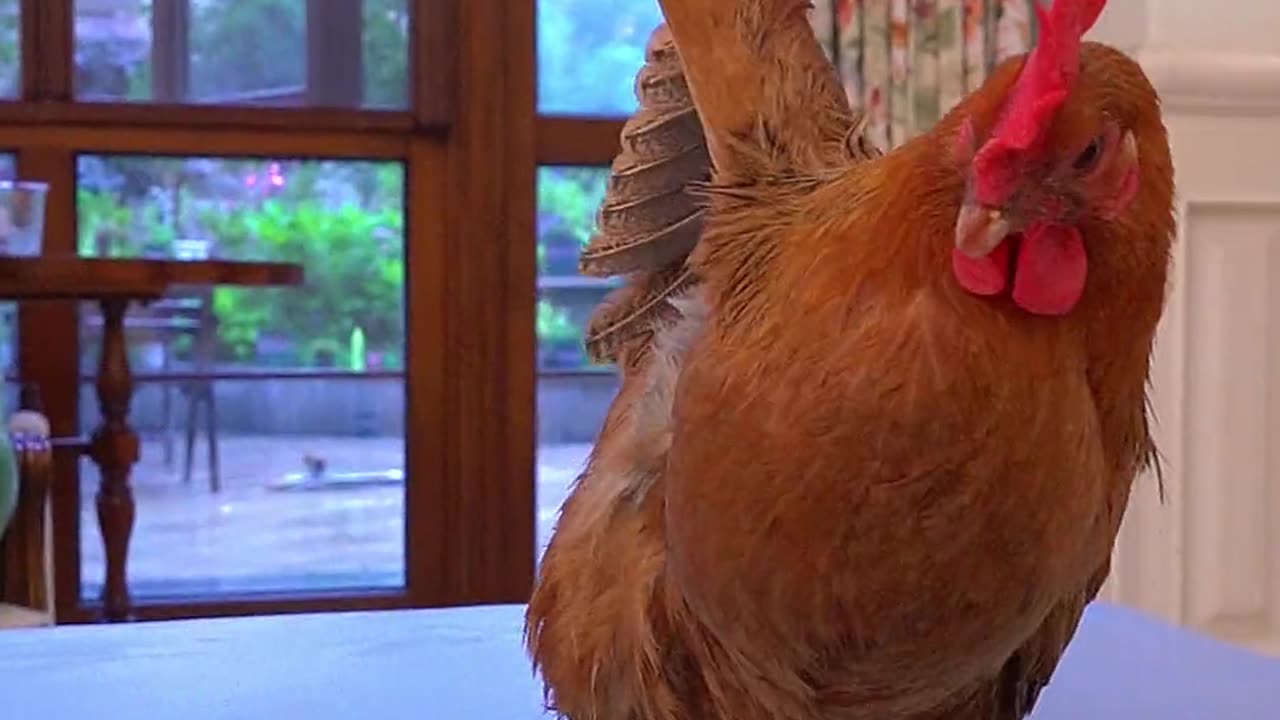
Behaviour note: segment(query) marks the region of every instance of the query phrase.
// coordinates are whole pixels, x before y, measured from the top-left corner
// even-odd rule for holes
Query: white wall
[[[1154,399],[1159,420],[1158,439],[1166,459],[1166,503],[1160,505],[1153,478],[1136,485],[1106,596],[1240,645],[1280,655],[1280,3],[1258,0],[1113,0],[1091,36],[1135,54],[1162,95],[1175,156],[1181,226],[1174,281],[1156,355]]]

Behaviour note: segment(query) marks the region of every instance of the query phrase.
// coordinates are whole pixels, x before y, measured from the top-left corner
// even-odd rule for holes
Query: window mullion
[[[190,74],[190,0],[154,0],[151,22],[152,37],[151,60],[152,99],[156,102],[183,102],[189,100]]]
[[[306,88],[307,104],[318,107],[360,107],[363,103],[363,3],[346,0],[306,0]]]
[[[70,101],[72,94],[73,38],[73,0],[20,0],[21,23],[22,97],[28,101]]]

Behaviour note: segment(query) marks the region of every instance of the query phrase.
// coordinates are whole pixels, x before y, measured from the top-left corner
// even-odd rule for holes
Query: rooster
[[[1174,231],[1172,161],[1156,93],[1137,63],[1113,48],[1081,40],[1103,9],[1104,0],[1061,0],[1040,8],[1037,47],[1000,65],[931,130],[884,154],[869,145],[806,21],[804,0],[661,0],[667,25],[655,33],[637,83],[642,108],[627,126],[599,223],[602,232],[583,257],[583,272],[628,275],[628,284],[600,306],[587,338],[594,355],[618,362],[624,379],[583,473],[563,507],[527,610],[526,639],[553,710],[573,720],[1013,720],[1028,716],[1109,571],[1110,556],[1135,477],[1156,465],[1146,395],[1150,355],[1163,306]]]

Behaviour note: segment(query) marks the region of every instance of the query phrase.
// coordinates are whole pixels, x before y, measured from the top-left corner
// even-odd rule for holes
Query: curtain
[[[818,39],[835,66],[852,104],[867,111],[869,138],[882,148],[894,147],[931,126],[966,94],[979,87],[995,64],[1012,55],[1027,51],[1033,40],[1034,0],[812,0],[814,7],[811,17]]]

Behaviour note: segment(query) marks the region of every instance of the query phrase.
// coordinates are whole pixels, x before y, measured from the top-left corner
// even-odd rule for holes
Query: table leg
[[[102,596],[104,621],[118,622],[130,619],[131,605],[127,579],[128,550],[135,517],[135,503],[130,482],[131,467],[139,460],[139,439],[128,420],[133,391],[133,381],[127,353],[123,322],[129,301],[125,299],[107,299],[100,302],[104,320],[102,343],[96,386],[102,421],[91,437],[90,456],[100,470],[101,480],[96,499],[98,519],[105,550],[105,576]]]

